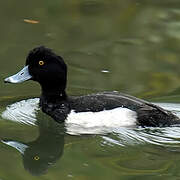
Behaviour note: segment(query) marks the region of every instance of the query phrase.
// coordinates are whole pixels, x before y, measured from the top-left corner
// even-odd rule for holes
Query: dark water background
[[[1,114],[7,106],[21,100],[39,96],[40,92],[39,85],[34,82],[28,82],[16,85],[7,85],[2,82],[4,78],[16,72],[24,66],[25,58],[28,51],[36,46],[43,45],[53,49],[59,54],[63,56],[69,68],[68,77],[68,93],[72,95],[79,95],[102,91],[110,91],[115,90],[130,94],[153,102],[180,103],[180,0],[65,0],[55,0],[51,1],[45,0],[17,1],[7,0],[0,3],[0,80],[0,108]],[[80,180],[101,179],[118,179],[164,179],[172,180],[180,178],[180,153],[180,128],[153,128],[119,129],[107,135],[72,136],[63,132],[63,127],[52,122],[46,115],[39,113],[37,126],[0,119],[0,180],[55,179],[76,179]],[[7,142],[16,143],[16,148],[20,146],[20,151],[6,144]],[[24,19],[37,20],[37,24],[25,22]]]

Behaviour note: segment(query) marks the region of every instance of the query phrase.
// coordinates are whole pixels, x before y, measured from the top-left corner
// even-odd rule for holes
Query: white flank
[[[136,112],[130,110],[126,108],[116,108],[112,110],[106,110],[99,112],[84,112],[76,113],[73,111],[69,114],[67,119],[65,123],[67,131],[70,134],[98,134],[110,132],[115,128],[122,127],[132,126],[136,124]]]

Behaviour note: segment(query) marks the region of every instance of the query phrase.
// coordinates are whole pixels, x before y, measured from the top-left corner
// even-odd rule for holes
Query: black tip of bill
[[[7,79],[4,79],[4,83],[10,83],[9,78],[5,78]]]

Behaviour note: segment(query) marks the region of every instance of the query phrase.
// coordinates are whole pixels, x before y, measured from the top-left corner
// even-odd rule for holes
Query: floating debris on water
[[[40,21],[29,19],[24,19],[23,21],[27,23],[34,24],[38,24],[39,22]]]
[[[101,70],[102,73],[109,73],[109,70]]]

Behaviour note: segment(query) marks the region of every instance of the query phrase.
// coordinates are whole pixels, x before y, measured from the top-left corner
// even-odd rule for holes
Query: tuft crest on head
[[[56,59],[61,60],[63,61],[62,57],[61,57],[57,55],[50,49],[44,46],[40,46],[38,47],[37,47],[31,50],[28,55],[26,59],[26,65],[27,65],[31,64],[37,60],[37,61],[42,60],[47,60],[52,58]]]

